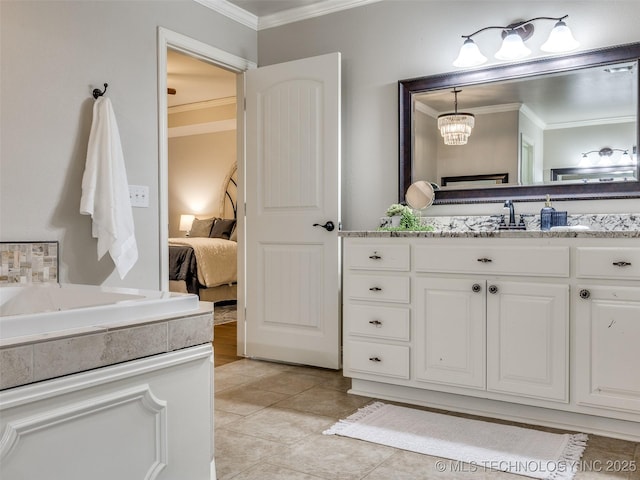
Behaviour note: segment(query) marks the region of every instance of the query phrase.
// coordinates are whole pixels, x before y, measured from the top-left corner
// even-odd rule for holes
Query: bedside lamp
[[[180,217],[179,227],[179,231],[183,231],[187,232],[185,236],[188,236],[191,229],[192,224],[195,218],[195,216],[190,214],[182,214]]]

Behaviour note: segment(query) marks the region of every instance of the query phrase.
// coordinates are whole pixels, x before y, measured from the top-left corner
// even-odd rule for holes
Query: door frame
[[[162,93],[167,91],[167,50],[172,49],[239,74],[237,83],[236,94],[238,110],[237,115],[238,200],[237,217],[238,239],[238,353],[244,352],[244,303],[245,299],[244,288],[245,283],[244,274],[245,251],[244,236],[244,171],[245,167],[244,150],[244,77],[241,73],[257,67],[256,63],[163,27],[157,27],[157,44],[158,68],[157,72],[158,86],[158,202],[159,228],[159,289],[167,292],[169,288],[168,241],[169,236],[168,217],[168,108],[167,95]]]

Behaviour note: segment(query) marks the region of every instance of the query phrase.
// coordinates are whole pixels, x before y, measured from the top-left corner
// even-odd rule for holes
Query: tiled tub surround
[[[62,310],[27,313],[20,315],[0,315],[0,390],[65,375],[211,342],[213,333],[212,303],[198,301],[197,296],[163,292],[62,284],[0,288],[3,309],[11,305],[7,298],[17,299],[16,289],[25,294],[35,289],[42,291],[42,296],[48,297],[59,292],[75,298],[85,308],[74,308],[71,304]],[[109,300],[117,296],[119,303],[100,305],[101,294]],[[94,302],[95,306],[87,304],[88,297]],[[33,305],[33,297],[27,300]]]
[[[628,214],[569,214],[567,220],[567,227],[559,227],[549,231],[540,231],[540,216],[532,214],[522,214],[527,229],[523,231],[498,230],[498,227],[502,219],[502,215],[480,216],[421,216],[421,224],[434,226],[432,232],[409,232],[363,231],[341,232],[341,236],[419,236],[423,237],[446,236],[477,237],[606,237],[632,238],[640,237],[640,213]],[[380,226],[390,225],[390,217],[381,217]],[[515,218],[520,219],[518,213]]]
[[[0,284],[58,282],[58,242],[0,242]]]
[[[211,303],[198,301],[197,296],[182,294],[162,294],[141,290],[109,289],[107,297],[117,295],[135,298],[110,305],[86,306],[58,311],[0,317],[0,400],[0,478],[63,478],[67,480],[134,478],[215,480],[213,433],[213,308]],[[80,296],[99,298],[104,287],[65,286]],[[22,317],[29,326],[9,325],[5,333],[1,322],[19,322]],[[57,292],[56,287],[39,286],[43,292]],[[10,287],[4,287],[9,297],[17,297]],[[104,455],[107,450],[112,461],[104,462]]]

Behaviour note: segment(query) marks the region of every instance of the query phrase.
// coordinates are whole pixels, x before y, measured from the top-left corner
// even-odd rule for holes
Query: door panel
[[[495,282],[496,293],[489,293],[487,299],[487,390],[568,402],[568,285],[509,282]]]
[[[418,278],[415,282],[415,295],[416,303],[415,316],[416,344],[416,367],[415,376],[419,380],[481,389],[485,388],[485,306],[484,281],[479,290],[474,291],[474,281],[459,279],[427,278]]]
[[[246,129],[247,133],[246,174],[246,354],[252,357],[332,368],[340,367],[339,267],[340,255],[337,231],[328,231],[315,225],[331,221],[338,226],[340,221],[340,53],[336,53],[249,70],[246,75]]]

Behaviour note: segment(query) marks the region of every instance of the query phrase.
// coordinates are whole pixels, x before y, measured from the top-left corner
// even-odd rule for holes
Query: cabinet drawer
[[[353,371],[406,379],[409,379],[409,346],[404,346],[381,344],[370,342],[363,342],[349,341],[347,344],[347,354],[345,357],[345,369]]]
[[[408,244],[402,245],[369,244],[355,245],[348,244],[345,250],[345,257],[347,269],[359,269],[389,271],[409,271],[410,267],[410,249]]]
[[[344,316],[348,334],[394,340],[408,341],[410,337],[409,309],[405,307],[394,307],[362,305],[356,305],[350,304],[345,306]]]
[[[580,278],[640,279],[640,248],[582,247],[576,247],[576,276]]]
[[[416,272],[463,273],[542,276],[569,277],[569,247],[503,246],[433,246],[421,245],[415,247],[414,258]]]
[[[408,276],[359,275],[349,275],[346,281],[345,290],[347,298],[372,301],[391,302],[408,303],[410,298],[410,281]]]

